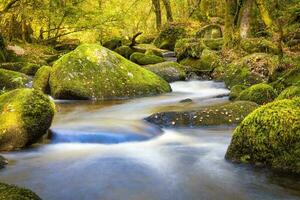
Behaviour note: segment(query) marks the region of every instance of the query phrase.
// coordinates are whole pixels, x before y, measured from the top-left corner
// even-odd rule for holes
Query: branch
[[[131,48],[135,46],[136,46],[137,42],[136,43],[136,38],[142,34],[142,32],[137,32],[139,33],[136,33],[133,37],[131,41],[131,44],[129,45]]]
[[[16,3],[20,1],[21,0],[13,0],[9,2],[1,12],[0,10],[0,15],[4,14],[6,12],[12,8]]]

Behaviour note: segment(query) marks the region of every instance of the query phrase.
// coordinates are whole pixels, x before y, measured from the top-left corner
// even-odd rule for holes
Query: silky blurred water
[[[45,200],[56,200],[60,199],[73,200],[97,200],[190,200],[213,199],[300,199],[300,182],[298,178],[275,174],[266,169],[259,169],[248,166],[233,164],[224,160],[224,155],[229,144],[234,127],[187,128],[181,129],[161,129],[145,122],[144,118],[166,106],[177,105],[179,101],[189,98],[193,100],[193,105],[205,105],[228,101],[227,97],[221,97],[229,94],[223,84],[209,81],[191,81],[189,82],[176,82],[172,84],[173,92],[165,95],[129,100],[108,102],[64,101],[56,101],[58,111],[51,129],[53,133],[51,140],[46,144],[42,144],[25,151],[4,154],[12,163],[5,169],[0,171],[0,181],[30,188]]]

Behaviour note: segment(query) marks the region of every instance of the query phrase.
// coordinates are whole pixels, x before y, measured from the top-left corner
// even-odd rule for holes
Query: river
[[[175,129],[161,129],[145,122],[143,119],[165,106],[174,105],[180,105],[179,101],[189,98],[193,100],[194,104],[205,105],[228,101],[226,96],[229,92],[222,83],[217,83],[210,81],[191,81],[187,82],[176,82],[171,84],[173,92],[165,95],[126,100],[98,102],[78,101],[56,101],[58,111],[56,115],[51,129],[53,133],[51,139],[24,151],[12,152],[3,155],[11,161],[6,168],[0,171],[0,181],[26,187],[34,191],[44,200],[189,200],[213,200],[280,199],[300,199],[300,182],[298,178],[275,174],[266,169],[261,169],[243,165],[233,164],[224,159],[225,152],[229,144],[234,127],[223,126],[198,128],[190,127]]]

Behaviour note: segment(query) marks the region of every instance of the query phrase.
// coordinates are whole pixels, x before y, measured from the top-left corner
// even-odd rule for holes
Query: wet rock
[[[252,101],[258,104],[262,105],[268,103],[272,101],[277,97],[277,93],[273,87],[265,83],[259,83],[261,84],[257,84],[250,87],[241,92],[237,98],[237,100],[241,100]]]
[[[181,65],[175,62],[165,62],[161,63],[153,65],[148,65],[144,66],[144,68],[150,71],[151,71],[161,77],[165,80],[169,82],[172,82],[181,80],[185,80],[187,75],[184,67]]]
[[[82,44],[75,50],[65,55],[54,63],[50,76],[50,86],[52,97],[59,99],[83,99],[100,100],[107,99],[128,98],[140,96],[149,96],[171,91],[170,85],[157,75],[131,62],[118,54],[96,44]]]
[[[26,84],[29,83],[30,79],[29,77],[24,74],[18,72],[2,69],[0,69],[0,90],[3,90],[8,91],[13,89],[26,87]]]
[[[45,95],[39,91],[31,89],[17,89],[6,93],[0,96],[0,113],[1,111],[0,120],[0,151],[4,151],[15,150],[25,147],[34,143],[39,139],[46,133],[50,126],[54,115],[55,110],[55,106],[53,102]]]
[[[135,63],[141,65],[147,65],[161,63],[165,61],[162,57],[151,54],[145,54],[137,52],[135,53],[134,53],[130,56],[130,60]]]
[[[241,122],[246,116],[258,107],[256,103],[244,101],[238,101],[236,102],[223,104],[204,107],[200,107],[199,109],[195,109],[191,111],[179,112],[167,112],[157,113],[152,115],[145,120],[149,122],[164,127],[188,127],[192,126],[193,127],[203,126],[226,125],[237,124]]]
[[[8,162],[4,157],[0,155],[0,169],[4,168],[8,163]]]
[[[255,164],[256,163],[261,163],[276,170],[292,173],[300,174],[300,98],[295,98],[291,100],[282,100],[273,102],[265,105],[259,108],[246,117],[234,132],[232,140],[226,154],[226,159],[238,162]]]
[[[7,200],[41,200],[41,198],[39,197],[33,192],[27,189],[18,187],[13,185],[9,185],[4,183],[0,183],[0,199]]]
[[[53,69],[49,66],[42,66],[37,72],[33,80],[33,88],[41,91],[46,94],[49,94],[50,92],[49,80],[51,71]]]
[[[181,100],[180,103],[189,103],[193,102],[193,100],[188,98],[187,99]]]

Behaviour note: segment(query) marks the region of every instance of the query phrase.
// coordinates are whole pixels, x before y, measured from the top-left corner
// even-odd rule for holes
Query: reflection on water
[[[232,164],[224,160],[224,155],[230,140],[233,127],[223,127],[192,129],[172,129],[161,130],[141,120],[150,114],[160,106],[173,104],[183,99],[190,98],[197,104],[202,105],[227,101],[227,98],[214,98],[218,96],[228,94],[221,83],[192,81],[194,82],[179,82],[172,85],[174,92],[169,94],[126,101],[94,103],[88,102],[62,102],[58,103],[59,110],[52,128],[53,138],[51,143],[21,152],[9,153],[4,156],[16,162],[1,171],[0,181],[28,187],[37,193],[45,200],[69,199],[134,200],[184,200],[219,199],[300,199],[300,182],[294,178],[285,178],[272,174],[267,170],[255,169],[251,167]]]

